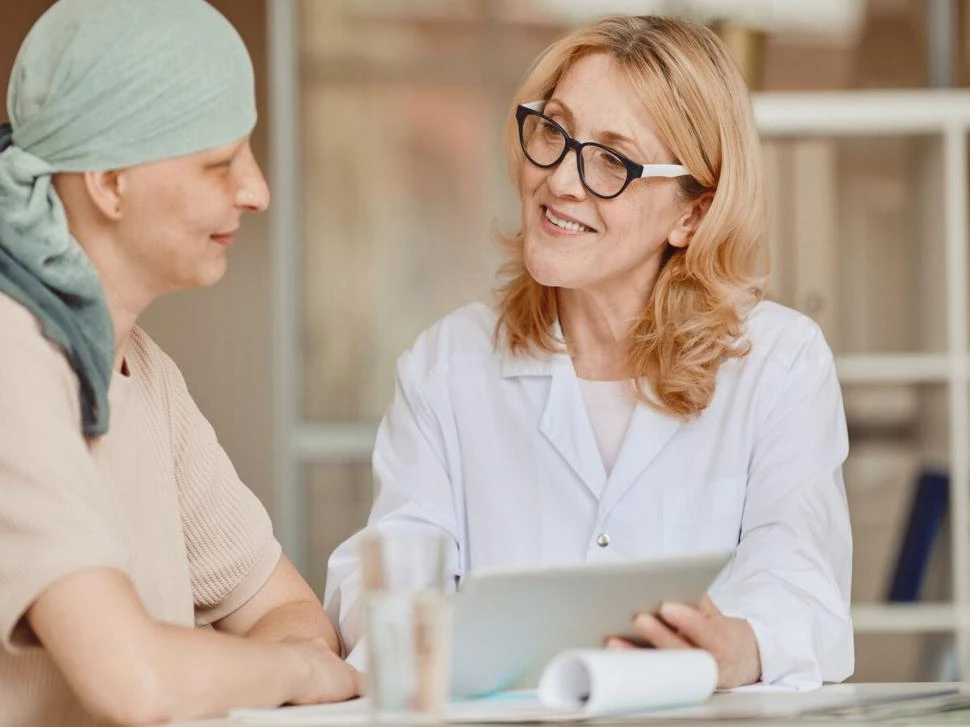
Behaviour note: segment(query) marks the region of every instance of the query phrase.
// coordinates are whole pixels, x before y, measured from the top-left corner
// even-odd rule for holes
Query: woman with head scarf
[[[9,125],[0,128],[0,605],[0,722],[15,724],[145,723],[222,713],[232,706],[269,706],[349,698],[357,693],[357,674],[339,658],[335,631],[310,588],[282,553],[264,508],[238,478],[214,433],[194,403],[176,366],[135,323],[147,306],[163,293],[215,283],[225,272],[229,247],[245,213],[265,210],[270,194],[248,143],[256,119],[252,65],[241,39],[228,22],[203,0],[58,0],[33,27],[18,54],[8,92]]]
[[[852,543],[842,475],[848,445],[841,396],[832,355],[817,324],[794,311],[764,300],[760,269],[765,223],[759,142],[748,92],[724,45],[707,28],[673,18],[616,16],[574,30],[541,53],[516,94],[507,117],[507,150],[521,205],[521,227],[507,242],[507,276],[496,305],[474,304],[456,311],[425,332],[398,361],[395,394],[378,432],[373,462],[377,493],[369,526],[441,534],[449,544],[451,574],[457,579],[481,566],[551,565],[728,551],[734,556],[699,604],[672,604],[630,620],[631,640],[660,648],[702,647],[716,656],[722,688],[757,682],[804,688],[846,678],[853,671],[853,636],[849,605]],[[359,639],[360,564],[353,538],[330,558],[326,601],[349,646]]]

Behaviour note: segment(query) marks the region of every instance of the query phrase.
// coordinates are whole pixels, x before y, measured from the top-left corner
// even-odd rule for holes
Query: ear
[[[122,172],[117,170],[85,172],[83,176],[85,188],[92,203],[102,216],[112,221],[119,221],[122,216],[122,204],[125,188],[125,179]]]
[[[706,192],[688,205],[675,223],[668,236],[668,242],[673,246],[679,248],[687,248],[697,228],[707,212],[713,200],[713,192]]]

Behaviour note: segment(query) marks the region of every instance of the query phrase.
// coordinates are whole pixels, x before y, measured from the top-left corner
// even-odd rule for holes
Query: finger
[[[712,634],[711,621],[700,610],[683,604],[673,603],[662,604],[659,613],[664,622],[693,646],[707,649],[711,642]]]
[[[665,649],[690,648],[690,644],[682,638],[659,619],[649,614],[638,614],[634,621],[634,629],[637,635],[657,648]]]
[[[352,667],[353,671],[353,694],[350,696],[359,696],[364,694],[365,688],[365,675]]]
[[[605,648],[610,649],[631,649],[635,648],[632,644],[624,639],[617,637],[608,637],[605,641]]]
[[[722,614],[713,601],[709,597],[705,595],[698,605],[698,610],[703,614],[707,616],[721,616]]]

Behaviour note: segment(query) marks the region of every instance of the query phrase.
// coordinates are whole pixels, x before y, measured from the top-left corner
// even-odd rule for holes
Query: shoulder
[[[745,321],[745,335],[752,348],[748,356],[751,364],[760,363],[785,372],[804,366],[811,368],[827,368],[833,364],[832,353],[818,324],[806,315],[787,307],[771,301],[762,301],[750,312]]]
[[[50,386],[50,375],[64,383],[71,400],[76,403],[77,379],[66,357],[59,348],[44,337],[40,323],[30,310],[5,294],[0,293],[0,328],[3,340],[2,346],[3,354],[0,358],[0,376],[6,384],[19,387],[34,383],[38,385]]]
[[[150,399],[163,399],[170,404],[173,396],[177,400],[188,395],[187,387],[181,372],[176,364],[171,358],[144,330],[136,326],[131,333],[125,358],[126,365],[138,388]]]
[[[495,358],[494,331],[498,316],[497,311],[485,303],[476,302],[458,309],[438,321],[419,335],[411,348],[402,356],[402,360],[413,372],[428,375],[437,372],[450,370],[457,366],[473,366]]]
[[[794,310],[773,302],[762,302],[753,309],[746,320],[746,336],[751,348],[745,357],[732,362],[733,377],[729,372],[723,382],[733,382],[726,387],[750,398],[766,418],[771,411],[779,411],[824,394],[823,399],[841,408],[840,387],[833,354],[820,327],[810,318]]]
[[[39,323],[35,316],[25,307],[4,293],[0,292],[0,328],[4,333],[4,338],[8,341],[19,342],[26,338],[34,338],[42,336]]]

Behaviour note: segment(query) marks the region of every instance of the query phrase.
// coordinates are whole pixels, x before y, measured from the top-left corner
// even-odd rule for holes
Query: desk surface
[[[696,707],[651,715],[607,720],[597,719],[596,724],[619,723],[626,725],[669,723],[691,725],[717,724],[721,720],[740,722],[756,721],[760,727],[778,727],[782,725],[819,723],[832,724],[834,719],[844,721],[845,717],[803,715],[804,710],[847,704],[861,700],[889,700],[917,694],[926,694],[954,688],[970,698],[970,685],[935,683],[887,683],[882,684],[851,684],[829,685],[812,692],[757,691],[752,689],[729,693],[717,693],[704,704]],[[970,710],[958,713],[925,714],[913,720],[894,719],[892,724],[970,724]],[[241,723],[222,718],[177,723],[178,727],[240,727]],[[856,716],[851,721],[855,724],[870,724],[875,723]],[[892,701],[897,708],[905,704],[916,706],[916,701]]]

